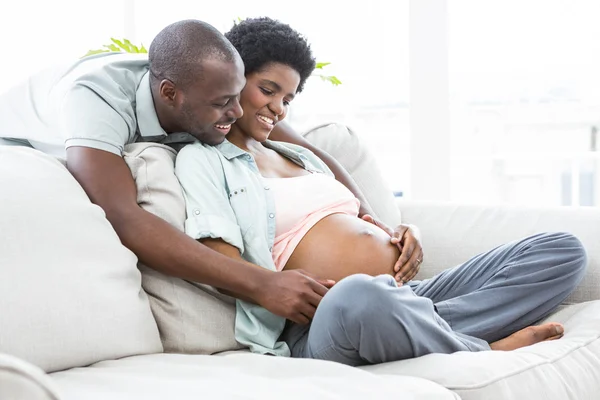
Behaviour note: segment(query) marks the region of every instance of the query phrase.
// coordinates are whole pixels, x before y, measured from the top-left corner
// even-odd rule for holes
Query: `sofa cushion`
[[[600,300],[563,307],[544,321],[559,321],[565,325],[565,336],[559,340],[539,343],[535,345],[508,352],[498,351],[489,351],[472,353],[462,352],[447,355],[433,354],[415,359],[365,367],[362,369],[381,375],[408,376],[419,377],[434,381],[455,392],[464,400],[506,400],[537,399],[553,400],[576,399],[597,399],[600,392]]]
[[[165,352],[208,354],[241,348],[234,337],[235,303],[233,298],[221,294],[212,287],[193,282],[171,277],[151,269],[139,263],[139,268],[142,273],[142,284],[150,299],[151,308],[157,322]],[[124,159],[130,168],[136,183],[139,205],[146,210],[160,217],[183,232],[186,217],[185,204],[181,188],[174,172],[175,151],[167,146],[154,143],[138,143],[125,146]]]
[[[141,276],[136,267],[136,256],[122,245],[100,207],[91,203],[83,190],[62,164],[51,157],[30,148],[1,146],[0,151],[0,231],[2,235],[0,248],[0,351],[23,359],[48,371],[53,371],[91,364],[98,361],[134,355],[161,352],[162,348],[156,324],[152,316],[146,294],[141,289]]]
[[[428,278],[448,268],[459,264],[480,253],[507,242],[545,231],[564,231],[572,233],[580,239],[586,249],[588,261],[586,276],[577,288],[566,300],[566,304],[595,300],[600,300],[600,245],[597,230],[589,228],[600,226],[600,207],[549,207],[478,205],[467,205],[438,202],[419,202],[402,200],[397,202],[402,211],[403,221],[417,225],[421,230],[425,258],[417,279]]]
[[[38,368],[17,358],[4,354],[0,354],[0,399],[7,400],[59,400],[58,396],[51,378]]]
[[[57,373],[51,375],[63,400],[152,400],[175,399],[179,400],[206,399],[308,399],[351,399],[458,400],[458,396],[438,385],[422,379],[407,377],[382,377],[351,367],[336,363],[317,360],[297,359],[243,353],[220,356],[166,354],[132,357],[115,361],[102,362],[88,368],[80,368]]]
[[[391,227],[397,226],[400,222],[401,216],[394,199],[393,192],[383,178],[374,155],[370,150],[360,139],[359,135],[348,127],[341,124],[331,123],[314,128],[303,134],[306,139],[318,148],[323,150],[335,158],[350,174],[361,190],[371,208],[379,218]]]

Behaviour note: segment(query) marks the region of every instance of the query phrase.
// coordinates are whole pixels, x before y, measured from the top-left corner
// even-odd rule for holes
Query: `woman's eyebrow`
[[[263,84],[267,84],[271,85],[278,91],[282,91],[282,90],[281,86],[277,83],[273,81],[267,79],[263,79],[262,82]],[[287,96],[290,96],[292,99],[295,98],[295,94],[293,93],[288,93]]]

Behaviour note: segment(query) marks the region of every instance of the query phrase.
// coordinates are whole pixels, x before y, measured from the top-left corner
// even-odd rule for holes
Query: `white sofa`
[[[372,154],[362,145],[357,135],[343,126],[329,125],[307,132],[307,138],[333,155],[350,171],[378,215],[392,226],[401,221],[418,225],[422,230],[425,258],[419,278],[425,278],[503,242],[541,231],[557,230],[574,232],[586,246],[589,262],[587,276],[568,302],[547,319],[564,323],[567,334],[558,341],[542,343],[511,352],[435,354],[415,359],[357,368],[322,361],[279,358],[251,354],[232,343],[232,303],[210,288],[164,277],[136,263],[134,255],[122,246],[100,208],[90,203],[82,189],[59,162],[32,149],[0,147],[0,373],[0,400],[182,399],[213,398],[330,398],[473,399],[578,399],[600,399],[600,246],[595,236],[600,222],[600,210],[591,208],[542,208],[498,207],[395,201],[382,181]],[[169,190],[151,184],[168,182],[173,154],[160,146],[146,145],[130,148],[127,160],[137,181],[139,204],[177,226],[182,222],[180,194],[171,185]]]

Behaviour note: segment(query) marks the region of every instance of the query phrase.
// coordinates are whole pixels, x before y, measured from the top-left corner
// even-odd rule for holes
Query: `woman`
[[[335,181],[326,165],[311,152],[299,146],[269,141],[268,137],[276,124],[285,118],[288,108],[314,69],[314,58],[305,39],[288,26],[268,18],[246,20],[236,25],[226,35],[239,52],[245,64],[247,82],[239,100],[245,114],[232,127],[223,144],[213,146],[196,143],[185,148],[178,154],[176,170],[185,193],[188,215],[185,232],[216,250],[264,268],[279,271],[297,269],[338,282],[323,298],[310,322],[310,315],[304,315],[301,324],[283,320],[258,306],[241,300],[237,301],[236,338],[254,352],[331,360],[351,365],[371,364],[416,357],[434,352],[447,353],[458,351],[508,350],[563,336],[563,326],[551,323],[533,327],[529,326],[551,312],[576,286],[583,276],[586,258],[584,249],[578,239],[566,233],[540,234],[493,249],[431,279],[398,286],[392,276],[399,252],[384,231],[358,217],[358,202],[347,189]]]

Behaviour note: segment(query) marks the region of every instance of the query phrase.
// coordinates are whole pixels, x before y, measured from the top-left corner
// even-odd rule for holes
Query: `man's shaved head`
[[[182,20],[169,25],[159,32],[152,42],[148,52],[152,85],[164,79],[168,79],[179,86],[186,86],[202,77],[202,63],[208,59],[229,62],[233,62],[238,55],[236,50],[230,42],[216,28],[205,22],[197,20]]]

